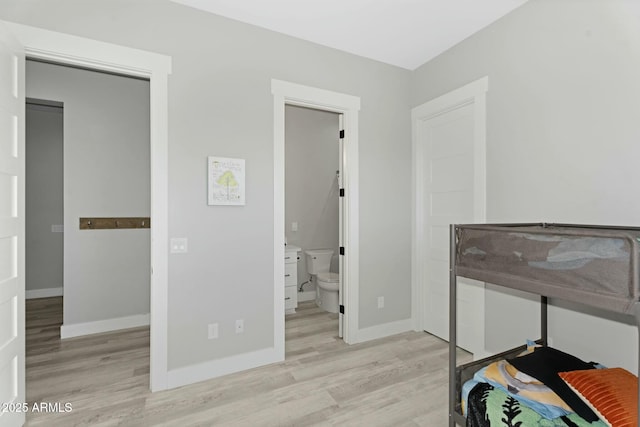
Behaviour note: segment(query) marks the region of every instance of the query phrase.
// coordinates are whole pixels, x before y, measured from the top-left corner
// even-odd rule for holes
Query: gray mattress
[[[541,224],[519,225],[456,225],[457,251],[454,269],[457,275],[550,297],[561,298],[612,311],[632,314],[640,295],[638,275],[640,228],[631,228]]]

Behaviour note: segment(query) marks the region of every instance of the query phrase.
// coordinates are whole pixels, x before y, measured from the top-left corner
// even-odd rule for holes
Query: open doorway
[[[334,112],[286,104],[285,110],[285,314],[294,314],[299,307],[297,316],[286,316],[287,329],[302,321],[300,317],[315,316],[320,331],[343,337],[339,327],[340,285],[340,250],[342,219],[340,214],[343,197],[340,197],[342,164],[343,155],[340,134],[341,115]],[[295,286],[295,291],[290,290],[291,286]],[[313,334],[311,328],[308,333]]]
[[[137,373],[127,380],[148,383],[149,359],[150,263],[150,228],[142,228],[100,229],[83,229],[82,217],[110,218],[150,216],[150,99],[148,80],[27,59],[26,68],[26,210],[25,309],[26,325],[26,397],[29,402],[52,401],[56,395],[73,396],[79,380],[86,382],[85,390],[92,387],[105,389],[120,381],[117,374],[99,376],[91,373],[118,369],[112,360],[122,360],[121,371]],[[69,363],[69,347],[81,349],[75,369],[69,370],[64,363]],[[41,376],[34,372],[50,372],[43,377],[56,378],[56,388],[43,386]],[[127,342],[128,351],[140,349],[135,358],[122,356],[122,345],[115,342]],[[46,243],[55,238],[56,247]],[[95,334],[115,331],[108,336]],[[37,360],[46,355],[46,361]],[[141,328],[133,333],[131,328]]]
[[[340,162],[343,167],[340,179],[342,205],[341,238],[339,251],[341,298],[339,312],[339,331],[347,344],[358,343],[359,253],[358,239],[359,223],[358,141],[358,112],[360,108],[360,99],[353,96],[274,79],[271,86],[274,97],[274,261],[274,325],[275,339],[274,346],[284,360],[285,352],[285,264],[283,260],[285,256],[285,112],[286,105],[304,107],[336,113],[341,117],[339,125],[339,140],[341,157]]]
[[[63,175],[63,190],[56,196],[51,195],[47,185],[42,188],[27,186],[27,191],[42,193],[34,198],[26,196],[35,203],[26,206],[33,214],[46,196],[52,199],[63,195],[64,229],[63,271],[64,295],[64,319],[61,335],[66,338],[149,324],[150,262],[150,228],[84,229],[79,220],[84,217],[109,218],[150,217],[149,80],[36,61],[28,60],[26,66],[26,92],[28,98],[45,99],[64,103],[63,127],[63,152],[56,156],[64,158],[57,171]],[[47,164],[30,164],[27,157],[27,179],[36,175],[35,168],[43,173]],[[41,266],[37,263],[26,264],[27,282]],[[39,218],[53,231],[62,231],[59,224],[46,224],[49,218]],[[31,129],[31,122],[26,122],[27,129]]]
[[[168,237],[168,77],[171,73],[171,57],[62,33],[14,23],[2,22],[0,36],[8,50],[9,55],[3,56],[3,65],[12,70],[11,89],[0,97],[0,103],[7,107],[13,123],[10,139],[3,139],[3,143],[11,141],[14,160],[9,171],[13,180],[19,183],[24,181],[24,116],[25,56],[38,60],[145,78],[150,80],[151,175],[151,213],[154,223],[151,233],[151,252],[150,367],[149,384],[152,391],[163,390],[171,386],[168,373],[168,336],[167,332],[168,282],[168,252],[166,248]],[[14,340],[18,346],[5,346],[4,356],[15,357],[18,361],[11,372],[18,401],[24,401],[24,264],[24,245],[18,244],[4,254],[1,261],[6,262],[12,255],[15,265],[13,282],[20,284],[10,293],[18,302],[12,321],[17,325],[18,333]],[[12,192],[0,192],[4,196],[9,196],[12,215],[17,226],[4,227],[2,231],[9,230],[13,240],[19,242],[24,239],[24,185],[17,185]],[[23,423],[24,417],[17,416],[16,422]]]

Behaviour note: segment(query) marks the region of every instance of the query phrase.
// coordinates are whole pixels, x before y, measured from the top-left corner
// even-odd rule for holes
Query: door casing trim
[[[294,105],[342,114],[345,133],[344,140],[344,163],[342,180],[345,191],[345,200],[343,208],[343,233],[345,253],[342,271],[345,310],[343,336],[344,341],[349,344],[358,342],[359,260],[359,216],[358,153],[358,118],[360,107],[360,98],[354,96],[289,82],[272,79],[271,86],[274,102],[274,292],[274,347],[284,361],[284,245],[285,227],[284,223],[285,211],[284,177],[285,165],[285,105]]]
[[[168,76],[171,72],[172,61],[171,57],[155,53],[15,23],[4,22],[24,47],[26,57],[30,58],[150,79],[150,157],[151,203],[150,211],[154,224],[150,231],[151,235],[150,318],[150,390],[155,391],[167,389],[168,367],[168,109]]]
[[[474,181],[476,185],[474,189],[474,222],[480,223],[486,221],[486,94],[488,90],[488,75],[413,108],[411,113],[412,129],[412,234],[412,270],[411,274],[412,290],[412,322],[414,331],[424,331],[424,321],[426,292],[423,279],[425,273],[421,261],[424,257],[424,243],[421,238],[424,232],[423,191],[424,172],[422,162],[424,153],[418,139],[418,127],[419,123],[469,104],[473,104],[474,112]],[[483,336],[480,341],[484,343],[484,327],[481,328]],[[485,349],[478,349],[478,353],[485,353]]]

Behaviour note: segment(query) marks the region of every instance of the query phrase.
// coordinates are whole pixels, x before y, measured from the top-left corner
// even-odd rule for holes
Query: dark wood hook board
[[[141,229],[150,228],[150,217],[81,217],[79,220],[79,226],[80,230],[107,229]]]

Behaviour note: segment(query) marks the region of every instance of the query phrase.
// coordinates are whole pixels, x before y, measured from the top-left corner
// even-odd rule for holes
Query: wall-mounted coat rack
[[[107,229],[139,229],[150,228],[150,217],[81,217],[79,220],[79,226],[80,230]]]

